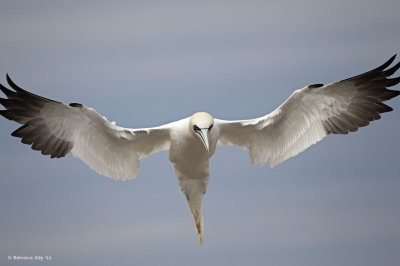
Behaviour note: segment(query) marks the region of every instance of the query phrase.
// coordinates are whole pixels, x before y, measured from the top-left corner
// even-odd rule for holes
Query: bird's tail
[[[174,166],[178,176],[178,180],[180,187],[181,191],[185,196],[187,200],[190,210],[192,216],[195,224],[199,239],[201,245],[203,245],[203,226],[202,203],[203,199],[207,186],[209,180],[208,169],[208,160],[207,163],[207,167],[203,169],[202,175],[200,175],[204,177],[192,178],[179,177],[182,176],[176,168],[174,164]]]
[[[196,227],[199,239],[201,245],[203,245],[203,219],[201,207],[201,201],[200,204],[192,204],[188,199],[188,204]]]

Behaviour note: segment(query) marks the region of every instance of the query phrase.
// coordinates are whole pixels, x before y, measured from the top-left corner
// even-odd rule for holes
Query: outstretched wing
[[[252,164],[262,165],[269,159],[272,167],[301,152],[322,139],[329,134],[346,134],[350,132],[357,131],[359,127],[367,126],[370,121],[380,119],[380,113],[392,111],[391,107],[387,106],[383,102],[399,95],[399,91],[390,90],[386,88],[400,83],[400,77],[389,79],[400,67],[400,62],[389,69],[385,69],[394,61],[395,55],[383,65],[375,69],[365,73],[339,82],[335,82],[327,85],[315,84],[296,91],[280,106],[270,114],[256,119],[236,121],[215,120],[220,130],[219,145],[236,145],[249,150]]]
[[[116,126],[91,108],[75,103],[68,105],[38,96],[20,88],[7,76],[7,81],[14,91],[8,89],[0,84],[0,88],[8,98],[0,98],[0,102],[7,110],[0,110],[0,114],[10,120],[23,124],[20,128],[13,132],[12,136],[22,138],[21,142],[32,146],[33,150],[40,150],[42,154],[49,155],[53,158],[60,158],[65,156],[71,151],[73,155],[79,158],[91,168],[100,174],[115,179],[123,180],[136,177],[139,169],[140,159],[158,151],[168,149],[170,145],[169,125],[154,128],[140,129],[129,129]]]

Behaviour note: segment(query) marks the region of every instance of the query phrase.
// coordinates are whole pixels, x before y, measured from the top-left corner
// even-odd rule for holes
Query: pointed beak
[[[202,141],[204,145],[207,152],[209,152],[209,147],[208,132],[209,132],[208,129],[202,129],[196,133],[200,136],[200,138]]]

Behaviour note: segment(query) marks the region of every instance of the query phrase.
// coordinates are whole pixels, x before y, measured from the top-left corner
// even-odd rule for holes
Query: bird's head
[[[200,139],[204,145],[207,152],[209,152],[209,135],[212,129],[214,124],[214,120],[212,116],[209,114],[205,112],[200,112],[193,114],[190,119],[189,125],[190,129],[196,136],[200,138]]]

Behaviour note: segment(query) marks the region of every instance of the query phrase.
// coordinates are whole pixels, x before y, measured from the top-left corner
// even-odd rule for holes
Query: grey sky
[[[165,151],[142,160],[138,177],[134,181],[117,182],[98,175],[69,154],[66,159],[50,160],[9,135],[18,125],[0,118],[0,265],[28,265],[8,261],[7,256],[52,255],[53,261],[49,265],[329,265],[396,265],[400,259],[400,166],[399,161],[400,109],[399,98],[388,102],[395,110],[369,126],[347,136],[330,136],[301,154],[272,169],[252,167],[247,152],[233,147],[219,148],[211,161],[211,178],[203,205],[205,219],[204,246],[200,247],[185,198],[179,193],[177,181]],[[119,125],[129,127],[155,126],[188,116],[197,111],[207,111],[219,118],[230,119],[253,118],[270,112],[285,100],[292,91],[313,83],[329,83],[372,69],[399,51],[400,35],[400,1],[86,1],[2,1],[0,5],[0,81],[4,85],[6,72],[22,87],[49,98],[68,103],[79,102],[92,107]]]

